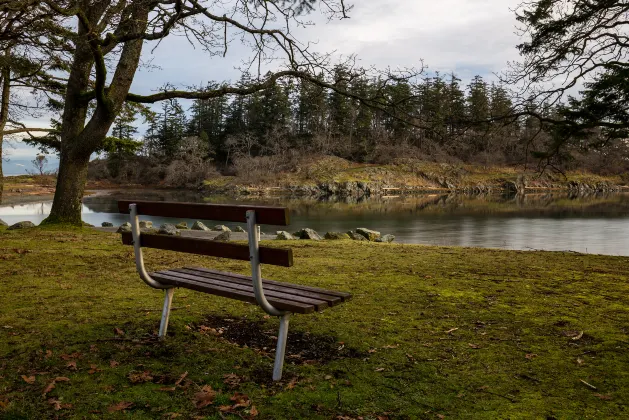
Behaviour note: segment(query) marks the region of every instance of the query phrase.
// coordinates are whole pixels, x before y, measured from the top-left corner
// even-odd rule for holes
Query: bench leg
[[[276,350],[274,367],[273,372],[273,380],[277,381],[281,380],[284,361],[286,343],[287,339],[288,330],[289,322],[289,318],[290,314],[288,312],[287,314],[280,316],[280,325]]]
[[[160,327],[159,332],[159,338],[165,338],[167,330],[172,301],[174,293],[174,288],[164,289],[165,293],[165,296],[162,315]]]

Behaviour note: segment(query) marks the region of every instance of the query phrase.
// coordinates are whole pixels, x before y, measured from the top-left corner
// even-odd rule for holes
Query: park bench
[[[280,321],[272,380],[281,380],[289,320],[291,313],[306,314],[337,305],[350,299],[352,294],[318,288],[263,279],[261,275],[261,263],[289,267],[293,265],[292,250],[259,246],[258,224],[279,225],[285,226],[289,224],[289,209],[276,207],[139,201],[118,201],[119,213],[130,214],[131,232],[122,233],[122,244],[134,246],[136,268],[141,278],[151,287],[166,291],[159,333],[160,339],[165,337],[175,288],[183,288],[257,304],[268,314],[279,317]],[[158,235],[142,233],[139,226],[139,215],[182,218],[247,223],[248,245],[177,236]],[[248,276],[198,267],[185,267],[168,269],[150,273],[145,270],[142,247],[161,249],[217,257],[250,261],[252,275]]]

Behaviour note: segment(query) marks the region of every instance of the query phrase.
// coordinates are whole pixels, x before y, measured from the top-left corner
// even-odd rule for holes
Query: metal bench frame
[[[273,381],[281,380],[289,325],[290,312],[279,310],[269,303],[264,294],[261,271],[259,249],[258,226],[256,222],[256,215],[254,210],[248,210],[246,214],[250,262],[251,266],[253,287],[256,301],[268,315],[279,317],[280,322],[273,373]],[[130,204],[129,208],[136,267],[139,274],[143,281],[152,288],[164,290],[165,296],[159,332],[159,338],[164,339],[166,335],[174,291],[174,286],[165,285],[152,278],[145,269],[140,239],[141,233],[139,225],[139,216],[136,204]]]

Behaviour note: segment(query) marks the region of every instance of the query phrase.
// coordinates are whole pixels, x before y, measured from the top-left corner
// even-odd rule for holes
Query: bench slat
[[[230,288],[239,291],[253,292],[253,288],[252,283],[246,284],[235,282],[230,279],[213,278],[201,277],[197,275],[185,273],[179,271],[165,270],[157,273],[177,277],[210,285],[216,285],[222,287]],[[328,306],[327,302],[323,300],[293,295],[282,290],[279,291],[275,290],[265,290],[265,296],[272,297],[284,300],[297,302],[314,305],[316,310],[320,310],[324,309]]]
[[[156,273],[150,273],[154,278],[162,283],[215,295],[244,301],[256,304],[254,292],[240,291],[234,289],[206,283],[200,281],[186,280],[179,277]],[[278,309],[298,313],[306,314],[314,312],[316,306],[308,304],[274,298],[268,298],[269,303]]]
[[[307,286],[296,284],[291,283],[290,286],[294,289],[318,293],[324,295],[338,297],[344,302],[351,300],[352,296],[351,293],[328,290],[315,287]],[[196,270],[202,272],[213,274],[218,274],[222,272],[216,270],[199,267],[184,267],[187,269],[191,269]],[[280,282],[271,280],[263,279],[263,284],[265,288],[268,285],[282,285],[287,284]],[[251,277],[235,273],[228,273],[232,276],[251,281]]]
[[[280,285],[270,284],[267,280],[263,279],[263,287],[265,294],[269,294],[271,290],[283,293],[287,295],[312,299],[325,302],[330,306],[334,306],[343,302],[339,296],[333,296],[295,289],[292,284],[285,283]],[[179,273],[183,273],[210,279],[217,279],[239,284],[247,287],[252,288],[252,282],[251,277],[247,278],[243,278],[239,276],[235,276],[231,273],[224,272],[206,273],[193,268],[183,267],[185,268],[172,269],[168,271]]]
[[[246,245],[236,244],[193,238],[187,238],[176,236],[145,234],[140,234],[140,246],[151,248],[218,257],[240,260],[249,261],[249,247]],[[291,249],[281,249],[266,247],[260,247],[259,251],[260,263],[288,267],[293,266],[293,257]],[[126,245],[133,245],[133,240],[131,232],[122,233],[122,242]]]
[[[120,213],[129,214],[129,204],[137,204],[138,215],[143,215],[167,217],[179,217],[183,218],[246,223],[246,212],[253,209],[256,213],[256,223],[262,224],[286,226],[290,224],[289,217],[289,210],[281,207],[238,205],[209,204],[176,202],[143,201],[133,200],[122,200],[118,202],[118,209]]]

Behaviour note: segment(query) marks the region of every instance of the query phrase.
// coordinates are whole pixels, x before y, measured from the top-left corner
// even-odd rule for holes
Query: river
[[[360,226],[396,235],[396,242],[451,246],[466,246],[524,250],[572,251],[585,253],[629,256],[629,194],[604,194],[584,196],[571,196],[566,193],[530,194],[523,196],[477,196],[436,194],[370,199],[364,201],[269,198],[240,200],[221,196],[205,197],[191,193],[137,190],[103,192],[86,197],[83,204],[83,221],[97,226],[106,221],[118,225],[128,220],[126,215],[116,213],[116,200],[121,198],[239,204],[250,203],[287,206],[291,209],[291,232],[306,227],[313,228],[322,234],[328,231],[346,231]],[[0,219],[10,224],[27,219],[39,224],[50,211],[51,200],[11,205],[0,205]],[[270,233],[283,228],[264,226],[263,231]],[[168,220],[161,218],[145,217],[155,223],[162,223]]]

